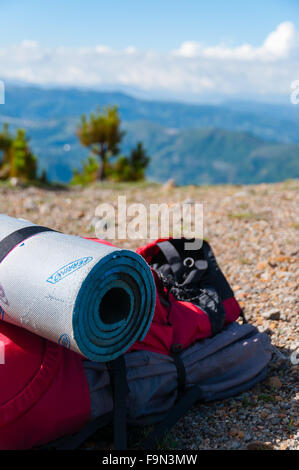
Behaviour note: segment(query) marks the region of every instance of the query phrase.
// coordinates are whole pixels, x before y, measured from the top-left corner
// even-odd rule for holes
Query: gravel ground
[[[204,204],[204,236],[211,244],[218,260],[249,320],[269,334],[280,355],[273,358],[269,368],[268,379],[241,396],[223,401],[194,407],[176,426],[163,444],[164,448],[193,449],[299,449],[298,370],[296,363],[296,350],[299,358],[298,312],[298,233],[299,181],[288,181],[280,184],[249,186],[186,187],[176,188],[170,182],[162,186],[146,184],[137,186],[119,185],[113,187],[108,185],[62,190],[45,190],[31,187],[27,188],[0,186],[0,212],[16,217],[26,218],[38,224],[49,226],[67,233],[94,236],[95,210],[98,204],[105,202],[116,204],[118,194],[127,195],[127,203],[136,202],[145,204],[166,202],[170,206],[180,202],[192,204],[199,202]],[[114,240],[118,246],[134,249],[148,240]]]

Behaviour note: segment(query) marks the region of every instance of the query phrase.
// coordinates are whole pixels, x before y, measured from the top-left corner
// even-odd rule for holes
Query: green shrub
[[[96,181],[98,177],[99,168],[100,166],[96,158],[92,156],[89,156],[87,161],[83,163],[83,167],[82,172],[79,172],[76,168],[73,173],[73,178],[71,182],[71,185],[84,185],[89,184]]]

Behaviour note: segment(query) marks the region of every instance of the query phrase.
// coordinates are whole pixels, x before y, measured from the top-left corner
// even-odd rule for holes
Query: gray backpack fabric
[[[66,449],[75,449],[99,429],[110,423],[114,423],[114,443],[117,450],[127,449],[127,424],[134,426],[155,425],[154,429],[140,446],[146,450],[154,448],[164,435],[197,402],[206,402],[228,398],[244,392],[266,377],[268,364],[272,357],[273,348],[269,336],[260,332],[252,325],[245,323],[241,325],[235,321],[213,337],[198,341],[183,351],[174,352],[172,356],[146,351],[130,352],[108,364],[83,361],[86,376],[90,392],[91,410],[91,421],[84,429],[75,435],[68,436],[52,443],[45,448]]]
[[[190,398],[188,405],[198,400],[202,402],[222,399],[236,395],[250,388],[258,382],[266,377],[266,369],[272,355],[270,338],[265,334],[259,332],[257,328],[249,324],[232,323],[220,333],[211,338],[199,341],[179,354],[184,367],[185,390],[187,395],[195,389],[195,393]],[[179,386],[177,361],[174,356],[169,356],[147,351],[125,353],[126,374],[128,389],[126,408],[128,425],[147,425],[161,422],[173,408],[177,401],[179,393]],[[92,421],[113,412],[113,399],[109,372],[105,364],[83,361],[90,392],[92,415]]]

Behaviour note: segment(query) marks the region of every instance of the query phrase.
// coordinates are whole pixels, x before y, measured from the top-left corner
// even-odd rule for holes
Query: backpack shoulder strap
[[[126,365],[124,356],[121,356],[109,363],[108,368],[110,375],[113,393],[113,400],[114,404],[113,413],[114,445],[116,450],[127,450],[127,398],[129,390],[126,373]]]
[[[170,266],[170,267],[177,282],[182,274],[183,274],[184,270],[184,266],[181,257],[179,253],[173,245],[173,244],[168,241],[165,241],[157,243],[157,245],[165,257]]]

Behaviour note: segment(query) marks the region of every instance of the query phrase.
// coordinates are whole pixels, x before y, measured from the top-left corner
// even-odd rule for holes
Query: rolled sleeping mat
[[[77,236],[65,235],[47,228],[38,226],[24,220],[16,219],[0,214],[0,319],[22,327],[38,335],[67,347],[93,361],[102,362],[113,360],[129,349],[136,341],[144,338],[152,321],[155,305],[155,287],[151,270],[143,258],[134,252],[87,240]]]

